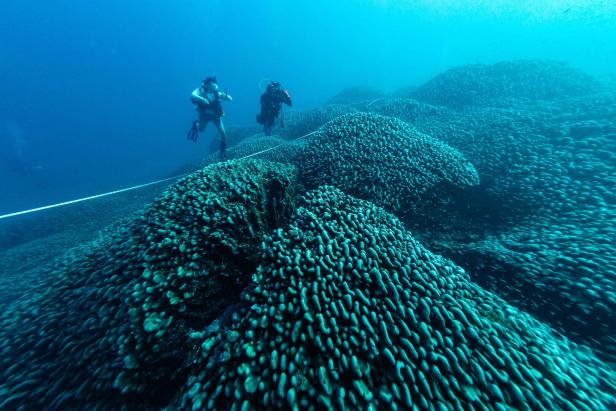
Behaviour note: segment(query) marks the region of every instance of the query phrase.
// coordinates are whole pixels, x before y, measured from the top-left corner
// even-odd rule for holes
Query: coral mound
[[[468,270],[481,285],[495,291],[509,302],[547,322],[577,342],[588,344],[603,358],[614,362],[616,358],[616,337],[613,324],[616,311],[616,209],[616,154],[615,93],[602,93],[547,103],[539,102],[525,110],[472,108],[453,113],[449,121],[417,120],[412,123],[426,133],[442,139],[465,154],[480,174],[482,183],[470,198],[468,207],[452,207],[448,220],[455,224],[440,230],[445,239],[432,241],[438,228],[433,223],[421,238],[430,249],[446,255]]]
[[[366,111],[374,112],[378,114],[394,117],[409,123],[413,124],[418,121],[425,121],[427,117],[432,121],[442,118],[448,114],[447,108],[442,107],[438,107],[423,103],[413,99],[407,98],[388,98],[375,101],[366,107]]]
[[[614,376],[591,355],[553,334],[549,329],[469,281],[463,270],[429,251],[416,242],[396,218],[370,203],[352,198],[329,186],[307,194],[287,228],[278,230],[263,242],[262,263],[255,276],[256,285],[244,297],[250,306],[235,314],[223,328],[217,325],[194,337],[200,345],[184,395],[178,401],[184,409],[240,409],[506,409],[513,407],[604,410],[616,406]]]
[[[427,82],[412,93],[412,97],[428,103],[453,107],[461,107],[469,105],[495,105],[500,100],[510,106],[512,99],[547,100],[562,97],[582,95],[599,89],[600,85],[594,78],[563,63],[548,61],[520,60],[502,62],[491,65],[476,64],[457,67],[448,70]]]
[[[264,160],[274,161],[284,163],[293,163],[296,156],[299,150],[310,138],[306,138],[296,141],[290,141],[278,136],[266,136],[259,134],[244,139],[237,145],[227,150],[226,159],[238,159],[246,157],[255,157]],[[213,155],[208,159],[212,162],[220,161],[219,153]]]
[[[412,92],[368,100],[361,97],[374,91],[346,90],[321,109],[285,112],[280,136],[257,136],[255,127],[242,127],[231,132],[227,163],[210,156],[207,167],[180,180],[144,210],[126,216],[85,244],[75,225],[56,232],[76,209],[42,219],[56,226],[32,229],[24,222],[6,226],[12,248],[0,252],[0,268],[13,266],[0,282],[0,362],[0,410],[52,409],[243,409],[337,409],[504,410],[515,409],[616,410],[616,339],[613,322],[616,311],[616,93],[605,87],[595,94],[596,81],[559,63],[524,61],[454,68]],[[102,221],[129,208],[110,198],[84,214]],[[80,245],[59,258],[52,251],[54,243]],[[32,235],[50,235],[46,241],[32,242]],[[240,158],[254,154],[269,161]]]
[[[26,298],[7,306],[0,316],[0,408],[47,409],[85,409],[99,407],[106,409],[145,409],[164,405],[183,380],[188,352],[192,351],[189,336],[192,329],[204,327],[239,300],[239,296],[258,264],[256,258],[263,235],[285,222],[292,212],[295,171],[292,166],[262,161],[242,161],[212,165],[179,181],[141,215],[122,227],[103,233],[98,240],[71,253],[47,275],[48,280]]]
[[[322,107],[309,110],[299,111],[295,110],[286,112],[280,115],[284,118],[284,127],[277,130],[284,136],[291,138],[296,138],[311,132],[317,129],[329,121],[339,116],[357,111],[357,109],[349,105],[335,104],[331,104]]]
[[[367,113],[357,113],[339,117],[323,127],[311,142],[298,155],[296,161],[300,170],[300,178],[309,187],[316,187],[323,184],[331,184],[356,197],[371,201],[403,217],[415,212],[420,200],[441,184],[462,188],[478,185],[479,178],[472,164],[457,151],[445,144],[413,129],[398,119]]]

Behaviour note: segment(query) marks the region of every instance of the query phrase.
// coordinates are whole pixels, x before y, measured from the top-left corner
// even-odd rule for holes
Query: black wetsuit
[[[261,111],[257,116],[257,122],[263,125],[265,135],[271,135],[272,129],[275,121],[278,117],[283,103],[291,107],[292,102],[288,92],[278,87],[274,88],[268,88],[266,92],[262,94],[260,99],[261,107]]]

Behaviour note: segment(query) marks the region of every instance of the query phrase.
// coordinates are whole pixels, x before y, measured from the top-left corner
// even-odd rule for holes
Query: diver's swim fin
[[[190,129],[187,134],[187,139],[188,139],[196,143],[198,138],[199,133],[197,125],[198,121],[194,121]]]

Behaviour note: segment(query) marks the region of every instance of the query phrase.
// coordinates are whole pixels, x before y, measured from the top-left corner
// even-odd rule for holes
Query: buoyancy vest
[[[218,117],[222,117],[224,114],[219,94],[219,92],[207,93],[201,88],[200,91],[200,95],[208,100],[209,102],[208,104],[198,103],[197,106],[197,110],[206,114]]]

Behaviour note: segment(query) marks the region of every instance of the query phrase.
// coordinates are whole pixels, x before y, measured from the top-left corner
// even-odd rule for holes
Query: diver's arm
[[[224,100],[231,101],[233,100],[231,96],[226,91],[224,92],[219,92],[219,98]]]
[[[292,106],[292,101],[290,95],[287,90],[284,90],[283,93],[283,101],[286,105],[291,106]]]
[[[199,87],[192,92],[190,100],[194,103],[200,103],[206,105],[210,103],[208,99],[201,96],[199,91],[200,91]]]

